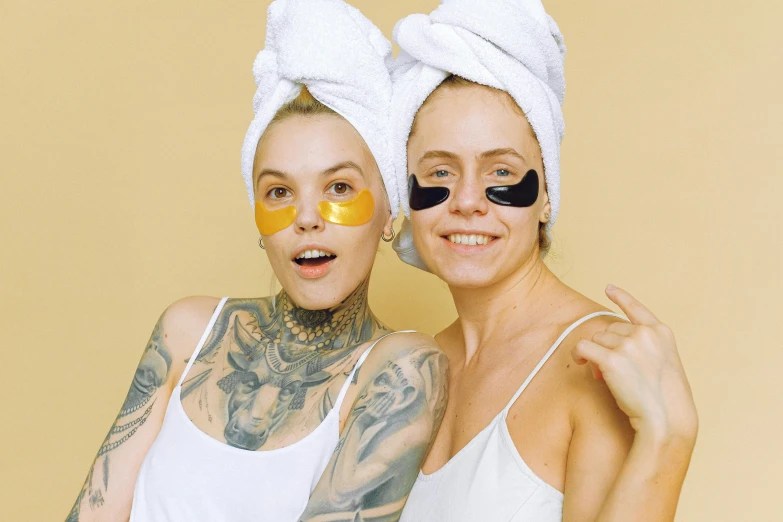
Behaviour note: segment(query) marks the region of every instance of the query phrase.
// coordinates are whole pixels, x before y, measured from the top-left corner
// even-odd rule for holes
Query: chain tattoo
[[[167,379],[171,366],[172,359],[168,350],[164,345],[161,333],[161,323],[158,321],[135,373],[132,384],[121,409],[101,446],[75,503],[65,522],[78,522],[83,500],[86,495],[90,509],[100,508],[104,503],[104,496],[109,486],[109,464],[111,453],[133,437],[148,419],[156,402],[155,394]]]

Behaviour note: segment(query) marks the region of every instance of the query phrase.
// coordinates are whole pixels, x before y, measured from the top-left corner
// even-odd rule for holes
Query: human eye
[[[351,192],[352,188],[348,183],[342,182],[337,182],[330,185],[328,189],[328,192],[334,195],[341,196],[347,195]]]
[[[267,192],[267,197],[273,200],[278,200],[283,199],[292,195],[291,191],[283,187],[275,187]]]
[[[436,170],[432,175],[433,177],[441,179],[448,177],[451,174],[447,171],[445,170]]]
[[[512,174],[509,170],[500,168],[502,169],[496,169],[495,174],[499,177],[508,177],[512,175]]]

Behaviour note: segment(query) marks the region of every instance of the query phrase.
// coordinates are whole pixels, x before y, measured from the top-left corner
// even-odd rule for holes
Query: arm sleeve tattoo
[[[166,381],[170,372],[172,359],[169,351],[164,345],[161,333],[161,323],[159,320],[145,349],[122,407],[104,440],[88,473],[87,478],[65,522],[78,522],[85,506],[92,511],[100,510],[107,501],[107,494],[110,484],[110,463],[117,450],[132,439],[144,426],[149,419],[158,400],[158,390]],[[115,467],[111,472],[117,472]]]
[[[442,418],[447,398],[447,358],[438,350],[429,346],[418,346],[406,350],[377,371],[359,392],[345,425],[338,445],[301,518],[301,522],[338,521],[352,522],[356,520],[386,522],[397,521]]]

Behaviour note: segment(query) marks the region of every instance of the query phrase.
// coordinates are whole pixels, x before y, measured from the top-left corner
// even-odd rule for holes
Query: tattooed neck
[[[369,281],[367,280],[339,304],[329,309],[321,310],[310,310],[299,307],[284,290],[275,296],[261,299],[231,299],[226,305],[196,361],[212,362],[217,351],[231,326],[232,317],[236,311],[250,315],[247,330],[255,337],[265,342],[271,341],[292,353],[315,350],[323,352],[332,352],[339,349],[355,347],[373,338],[377,332],[386,330],[372,314],[367,301]]]
[[[284,290],[272,298],[273,315],[270,322],[260,328],[263,337],[288,346],[305,345],[320,350],[332,350],[359,345],[371,339],[377,330],[384,328],[371,313],[368,303],[368,290],[369,282],[365,281],[352,293],[339,304],[329,309],[319,310],[310,310],[297,306]]]

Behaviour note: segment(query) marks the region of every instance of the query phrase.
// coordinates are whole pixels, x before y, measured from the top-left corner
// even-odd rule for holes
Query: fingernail
[[[608,284],[606,288],[607,291],[613,291],[617,288],[614,285],[610,284]]]

